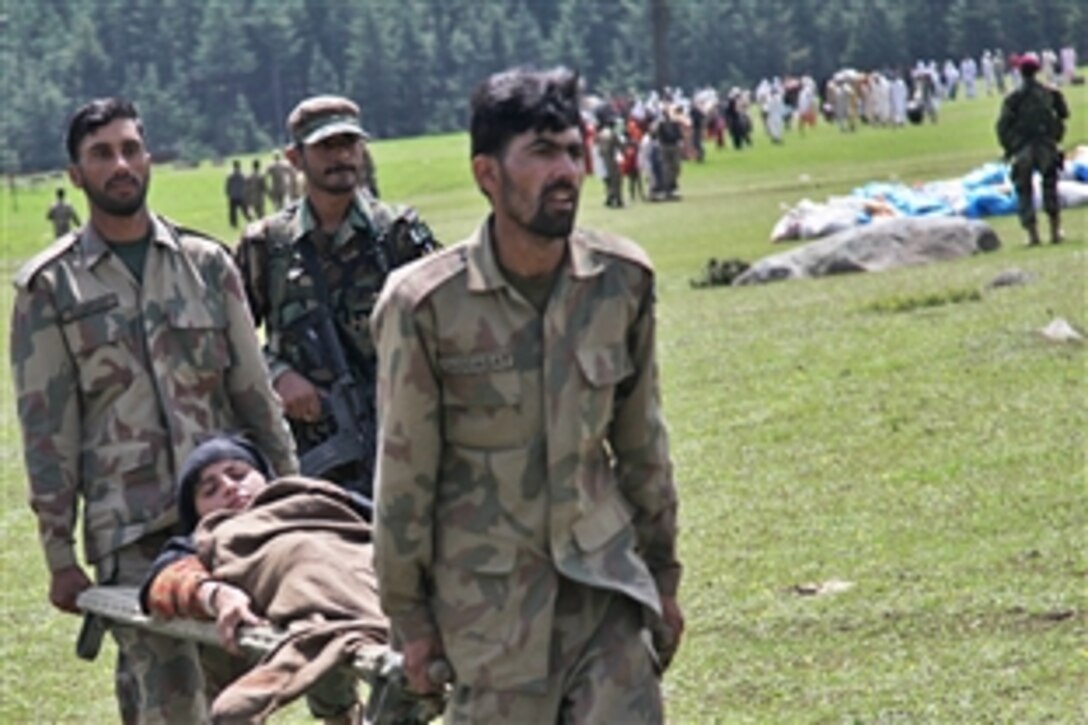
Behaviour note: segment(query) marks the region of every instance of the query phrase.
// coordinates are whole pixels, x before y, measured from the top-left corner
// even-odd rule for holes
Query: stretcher
[[[95,586],[84,591],[77,597],[77,605],[87,616],[78,646],[80,656],[93,659],[104,630],[104,620],[151,631],[155,633],[217,647],[221,646],[213,621],[182,618],[164,619],[145,614],[139,605],[138,588],[119,586]],[[410,725],[427,723],[440,716],[445,704],[445,696],[419,696],[408,689],[400,654],[381,645],[359,651],[348,666],[368,686],[369,692],[364,712],[364,723],[375,725]],[[270,626],[242,626],[238,633],[238,646],[248,654],[260,656],[274,649],[287,637],[287,633]],[[445,682],[449,679],[448,665],[446,671],[435,670],[430,674],[435,682]],[[87,633],[97,630],[97,635]]]

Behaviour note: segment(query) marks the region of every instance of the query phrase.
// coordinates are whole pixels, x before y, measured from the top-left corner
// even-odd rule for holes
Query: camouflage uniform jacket
[[[383,607],[402,636],[411,639],[439,634],[460,683],[501,689],[542,687],[548,672],[549,644],[560,577],[618,592],[659,613],[661,595],[675,596],[681,574],[675,550],[677,502],[660,403],[656,370],[653,273],[645,253],[629,240],[580,230],[570,236],[568,257],[543,316],[505,281],[494,252],[487,223],[472,238],[393,274],[372,320],[379,346],[379,449],[375,549]]]
[[[996,128],[997,136],[1007,158],[1012,158],[1032,145],[1040,146],[1057,154],[1057,144],[1064,138],[1066,120],[1069,116],[1069,110],[1063,95],[1058,89],[1039,83],[1035,78],[1026,78],[1022,86],[1008,95],[1004,100]]]
[[[76,563],[73,540],[79,497],[83,498],[83,530],[86,556],[91,563],[151,532],[167,528],[176,521],[175,473],[204,432],[235,429],[250,434],[281,474],[298,470],[292,443],[268,379],[238,274],[227,251],[216,243],[154,217],[142,287],[90,225],[61,239],[23,266],[17,275],[10,350],[32,507],[38,517],[40,536],[51,571]]]
[[[359,367],[364,362],[373,370],[375,353],[369,332],[368,317],[390,270],[432,249],[436,245],[428,228],[410,208],[386,205],[360,192],[348,214],[324,249],[315,242],[333,317],[343,340],[349,341],[354,349],[345,351],[357,384],[373,393],[374,378]],[[314,238],[318,223],[305,199],[248,226],[235,253],[244,282],[246,294],[258,326],[263,323],[266,331],[265,357],[273,380],[292,369],[326,391],[335,378],[326,360],[315,359],[300,330],[292,325],[319,306],[321,300],[299,247],[305,238]],[[314,425],[290,421],[301,453],[330,436],[328,420]]]

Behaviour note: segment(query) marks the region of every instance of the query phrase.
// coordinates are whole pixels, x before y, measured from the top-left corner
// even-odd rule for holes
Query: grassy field
[[[680,595],[689,623],[687,640],[665,682],[671,723],[1083,722],[1088,720],[1088,515],[1085,465],[1088,395],[1084,345],[1047,343],[1037,331],[1057,316],[1084,330],[1088,321],[1088,211],[1066,212],[1066,244],[1027,250],[1014,217],[990,220],[1005,244],[992,254],[928,267],[749,288],[691,288],[709,256],[754,259],[779,250],[766,241],[783,204],[822,199],[874,180],[924,181],[961,175],[998,155],[992,128],[999,101],[985,98],[945,105],[939,124],[843,135],[826,126],[776,147],[757,136],[755,149],[741,153],[709,148],[706,164],[683,167],[683,202],[605,209],[599,182],[587,181],[581,223],[631,235],[647,248],[659,269],[659,343],[663,390],[681,498],[681,553],[687,569]],[[0,536],[0,722],[106,722],[114,718],[111,645],[94,665],[73,658],[77,619],[53,613],[46,602],[46,578],[27,506],[10,386],[0,386],[2,532]],[[375,142],[381,189],[387,198],[414,203],[446,243],[467,235],[486,208],[470,181],[464,135]],[[194,171],[156,168],[151,197],[155,209],[231,241],[222,189],[226,168],[206,165]],[[44,216],[55,181],[0,196],[2,275],[50,240]],[[1069,94],[1074,117],[1067,139],[1084,144],[1087,97],[1082,86]],[[1031,284],[990,290],[986,282],[1013,266],[1031,274]],[[0,291],[0,336],[6,341],[12,293]],[[307,721],[297,706],[279,721]]]

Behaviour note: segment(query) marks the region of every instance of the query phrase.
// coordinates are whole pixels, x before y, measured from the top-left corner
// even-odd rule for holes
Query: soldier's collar
[[[508,283],[499,263],[494,248],[492,229],[492,217],[490,216],[466,242],[468,286],[469,290],[481,292],[505,287]],[[599,274],[604,269],[597,257],[590,248],[582,232],[576,228],[567,240],[568,249],[567,260],[564,264],[573,278],[585,278]]]
[[[174,230],[157,215],[153,214],[151,216],[152,221],[151,240],[157,244],[163,245],[174,251],[180,250],[177,235]]]
[[[356,229],[369,232],[371,236],[376,236],[376,229],[368,211],[366,201],[361,192],[357,192],[354,197],[345,217],[337,229],[332,239],[332,249],[338,249],[345,245],[354,235]],[[293,236],[294,242],[318,227],[318,221],[311,207],[308,198],[300,205],[297,220],[297,227]]]
[[[104,256],[111,251],[109,244],[97,231],[92,224],[88,222],[80,232],[80,248],[88,267],[93,267]],[[179,249],[177,238],[172,229],[155,214],[150,214],[151,228],[150,239],[154,242],[175,251]]]
[[[492,219],[490,215],[466,243],[467,281],[468,289],[473,292],[482,292],[500,289],[508,285],[505,277],[502,273],[493,246],[493,236],[491,232]]]
[[[577,278],[585,278],[597,275],[603,270],[603,266],[588,245],[585,236],[580,229],[575,229],[568,239],[568,255],[570,260],[571,276]]]

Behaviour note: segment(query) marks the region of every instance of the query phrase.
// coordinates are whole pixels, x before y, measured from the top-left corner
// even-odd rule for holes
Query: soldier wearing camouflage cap
[[[297,470],[293,444],[268,379],[238,273],[229,253],[216,242],[151,213],[145,204],[151,169],[141,120],[131,103],[113,98],[93,101],[77,111],[68,129],[69,178],[86,196],[90,210],[89,224],[65,235],[22,267],[15,279],[16,294],[11,330],[10,353],[32,505],[50,574],[50,601],[60,610],[76,613],[76,596],[91,584],[78,561],[74,542],[76,521],[81,509],[84,552],[100,584],[136,585],[177,523],[174,484],[179,465],[206,434],[217,429],[244,429],[267,451],[277,471],[286,474]],[[116,689],[123,722],[202,722],[208,717],[203,678],[194,644],[118,625],[110,627],[119,648]],[[97,642],[82,641],[87,649],[96,649]]]
[[[306,176],[306,194],[301,200],[248,226],[235,252],[256,322],[265,326],[267,342],[264,349],[275,388],[281,397],[307,474],[332,480],[370,496],[374,448],[375,352],[369,335],[368,316],[388,274],[394,268],[433,249],[436,245],[428,228],[409,207],[385,205],[359,189],[367,133],[362,129],[358,105],[341,96],[318,96],[303,100],[290,113],[286,124],[291,141],[284,152],[289,162]],[[314,334],[317,315],[330,316],[352,378],[367,408],[358,427],[361,443],[353,446],[356,460],[320,469],[308,469],[308,460],[325,460],[323,452],[339,429],[327,399],[338,374],[329,360],[334,356]]]
[[[681,571],[676,550],[677,500],[659,396],[655,355],[654,276],[649,258],[633,241],[573,227],[585,168],[576,76],[565,69],[543,72],[520,69],[493,75],[473,95],[471,130],[473,175],[493,213],[470,238],[392,275],[371,321],[378,341],[380,423],[374,549],[383,606],[403,644],[406,671],[414,688],[428,690],[427,663],[444,656],[452,666],[456,684],[447,713],[451,722],[533,722],[659,723],[664,719],[659,677],[678,646],[684,622],[676,597]]]

